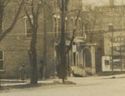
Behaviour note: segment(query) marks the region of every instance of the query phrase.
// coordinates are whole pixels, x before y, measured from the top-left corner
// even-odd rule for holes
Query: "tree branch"
[[[19,15],[23,6],[24,2],[24,0],[22,0],[16,14],[15,15],[14,20],[13,20],[11,25],[10,26],[10,27],[0,34],[0,41],[2,41],[5,36],[9,33],[11,32],[11,31],[14,27],[17,21]]]
[[[28,12],[26,8],[24,9],[27,17],[30,24],[31,28],[33,28],[33,25],[32,18],[31,18],[29,13]]]
[[[73,30],[73,34],[68,48],[66,51],[66,53],[68,53],[72,47],[73,42],[75,37],[75,33],[77,28],[76,29],[78,19],[80,15],[81,11],[79,9],[76,20],[75,21],[74,29]]]

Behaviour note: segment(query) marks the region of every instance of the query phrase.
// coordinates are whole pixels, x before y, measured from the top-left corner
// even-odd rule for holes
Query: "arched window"
[[[60,20],[60,16],[58,15],[54,15],[53,18],[54,18],[53,21],[53,31],[55,32],[55,36],[59,36],[58,35],[61,29],[60,22],[61,24]]]
[[[25,21],[25,33],[27,37],[31,37],[32,35],[32,25],[31,27],[30,21],[29,21],[27,16],[24,17]],[[31,23],[33,23],[32,16],[31,14],[30,17],[30,18],[32,22]]]

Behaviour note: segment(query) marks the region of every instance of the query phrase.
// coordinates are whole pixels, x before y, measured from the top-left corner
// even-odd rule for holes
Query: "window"
[[[4,68],[4,64],[3,63],[4,59],[4,55],[3,51],[0,50],[0,70],[3,70]]]
[[[32,29],[30,24],[28,20],[26,20],[26,35],[27,37],[31,37],[32,35]]]
[[[25,18],[25,33],[27,37],[31,37],[32,35],[32,28],[30,23],[26,15]],[[32,19],[32,16],[29,17]]]
[[[105,65],[110,65],[110,61],[109,60],[105,60]]]
[[[54,15],[54,25],[53,29],[55,33],[55,36],[59,36],[58,35],[61,29],[60,24],[61,24],[61,20],[59,15]]]

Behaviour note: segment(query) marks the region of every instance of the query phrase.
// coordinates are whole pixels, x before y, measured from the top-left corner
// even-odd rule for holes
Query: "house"
[[[5,78],[18,78],[20,73],[19,70],[22,65],[25,65],[27,76],[31,75],[30,74],[30,69],[29,54],[28,54],[30,47],[30,43],[32,38],[31,37],[31,29],[29,25],[28,19],[27,19],[24,11],[22,10],[19,17],[17,22],[15,26],[12,31],[8,34],[7,35],[0,43],[0,57],[1,55],[0,62],[1,60],[0,66],[1,70],[4,70],[4,73],[1,75]],[[51,19],[51,17],[47,16],[50,14],[46,13],[47,14],[46,18],[47,22],[47,30],[46,28],[47,34],[47,71],[49,73],[45,73],[47,74],[54,73],[53,67],[54,63],[54,51],[53,53],[54,47],[54,40],[53,42],[54,35],[52,31],[52,28],[50,24],[53,24],[49,22],[53,21]],[[36,45],[37,51],[37,55],[38,67],[39,69],[41,65],[40,61],[43,60],[43,53],[44,46],[43,48],[44,43],[43,36],[44,38],[44,33],[43,20],[43,15],[44,14],[40,13],[39,22],[39,26],[37,36],[37,47]],[[18,8],[17,3],[13,2],[10,2],[6,9],[6,13],[4,17],[3,30],[7,28],[11,23],[16,10],[14,9],[17,8]],[[40,74],[39,71],[38,73]],[[42,11],[41,9],[40,11]]]
[[[96,49],[95,51],[96,46],[95,42],[90,42],[88,39],[90,28],[86,28],[87,23],[88,24],[92,25],[92,24],[88,19],[92,17],[91,12],[83,10],[82,9],[82,0],[70,0],[68,8],[68,12],[66,18],[65,17],[66,37],[66,41],[67,47],[69,46],[69,42],[72,38],[74,29],[75,31],[75,38],[73,43],[74,45],[71,49],[67,55],[67,63],[72,66],[81,66],[82,64],[83,69],[92,74],[96,74],[96,62],[95,57]],[[30,74],[30,68],[29,55],[28,53],[30,48],[31,34],[29,23],[24,11],[22,11],[20,15],[20,17],[14,28],[0,43],[0,59],[1,63],[0,66],[2,66],[5,71],[4,72],[3,77],[6,78],[18,78],[19,76],[19,71],[21,64],[25,65],[27,72],[28,77]],[[58,56],[55,49],[56,45],[60,40],[60,31],[61,29],[60,24],[61,20],[60,15],[60,11],[57,4],[58,4],[56,0],[54,0],[50,2],[50,6],[46,8],[46,14],[42,14],[43,10],[42,9],[40,10],[39,25],[37,36],[37,54],[38,68],[43,65],[41,65],[40,61],[44,59],[44,31],[44,24],[44,20],[46,20],[46,25],[47,39],[46,43],[47,53],[47,57],[46,74],[49,75],[53,75],[56,70],[56,67],[58,63]],[[12,5],[10,4],[7,13],[6,11],[7,18],[5,24],[4,22],[4,27],[5,29],[9,25],[11,21],[10,21],[13,17],[12,12],[14,15],[14,11],[12,11],[13,7],[13,3]],[[87,16],[85,20],[83,16]],[[52,10],[51,12],[50,8],[51,6]],[[75,46],[77,48],[72,48]],[[32,17],[33,16],[29,17],[32,18]],[[84,39],[88,38],[87,39],[87,40]]]
[[[124,71],[124,51],[123,53],[124,47],[123,41],[124,36],[124,32],[125,26],[124,28],[125,20],[125,13],[124,8],[125,10],[125,5],[116,5],[114,4],[115,0],[109,0],[110,2],[110,4],[105,6],[99,6],[95,7],[95,11],[99,13],[98,14],[97,18],[98,18],[96,22],[95,30],[98,30],[98,33],[96,34],[102,34],[102,38],[99,39],[102,41],[103,46],[101,48],[103,49],[102,60],[101,66],[100,66],[102,70],[101,70],[102,72],[113,71]]]

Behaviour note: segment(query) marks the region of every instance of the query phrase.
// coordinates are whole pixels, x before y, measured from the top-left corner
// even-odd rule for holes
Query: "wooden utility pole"
[[[120,33],[120,58],[121,70],[122,73],[123,69],[123,65],[122,58],[123,60],[122,55],[122,35],[123,31],[124,27],[123,29],[124,25],[124,5],[122,4],[124,4],[123,0],[121,2],[121,7],[122,5],[121,10],[121,25],[122,33]]]
[[[111,58],[112,56],[111,61],[112,65],[111,66],[112,70],[112,74],[114,74],[114,70],[113,57],[114,53],[113,49],[114,51],[113,44],[114,32],[113,33],[114,29],[112,23],[109,25],[109,32],[110,30],[112,34],[111,35],[112,40],[111,41]]]

